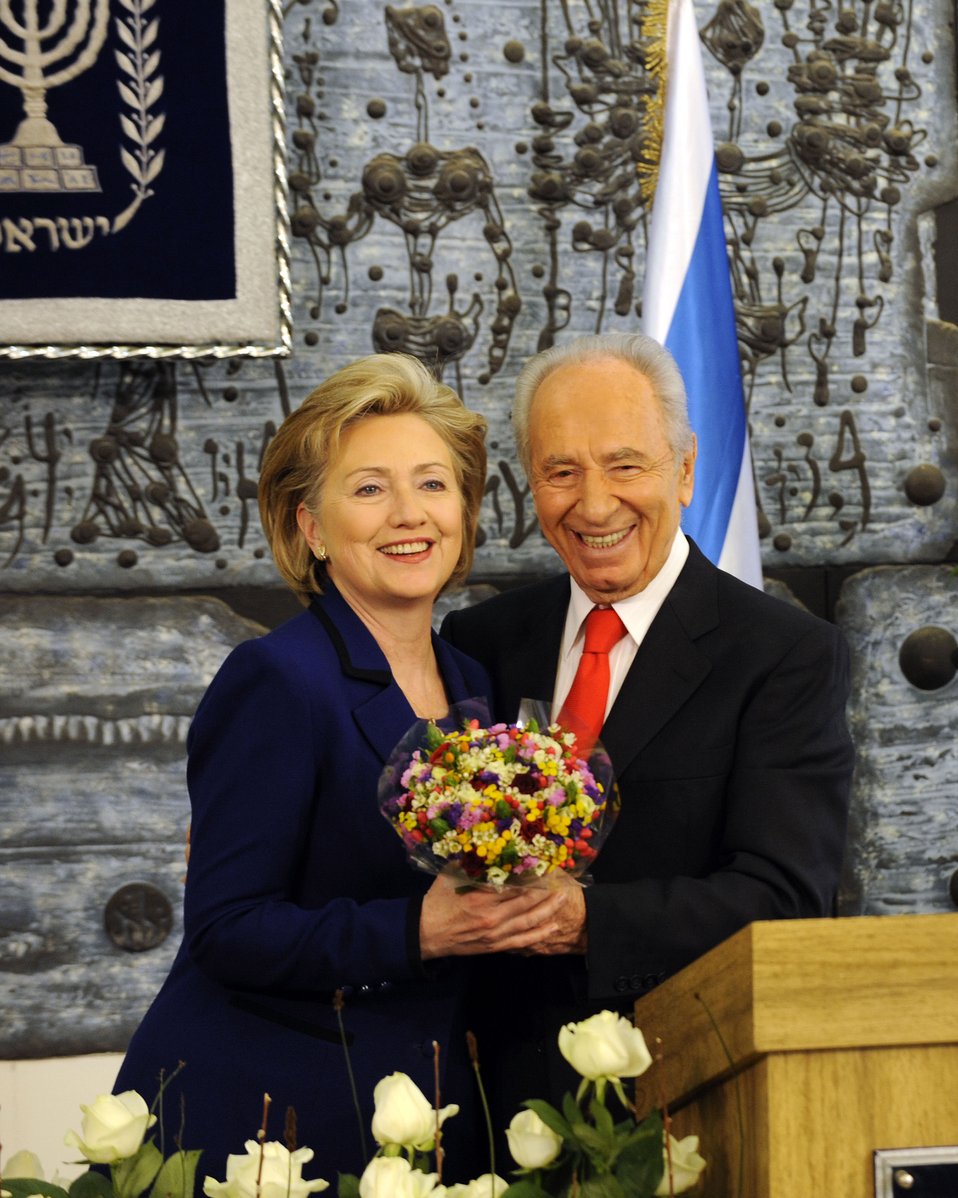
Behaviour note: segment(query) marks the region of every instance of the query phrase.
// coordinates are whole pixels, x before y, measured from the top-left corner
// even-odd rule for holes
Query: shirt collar
[[[640,643],[677,579],[689,555],[689,542],[680,528],[676,533],[666,560],[658,572],[643,590],[611,605],[621,618],[630,636],[636,644]],[[562,644],[562,655],[566,656],[572,649],[579,637],[584,635],[583,627],[585,619],[595,604],[570,576],[571,591]]]

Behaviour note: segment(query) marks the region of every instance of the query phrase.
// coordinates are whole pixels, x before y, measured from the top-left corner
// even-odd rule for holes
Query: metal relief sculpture
[[[513,325],[521,307],[510,259],[512,248],[496,196],[492,169],[476,147],[442,149],[429,141],[429,102],[423,82],[427,74],[440,81],[448,72],[451,51],[442,10],[434,5],[401,9],[387,4],[384,11],[386,44],[400,74],[414,77],[415,130],[403,153],[382,150],[361,167],[361,190],[349,195],[345,212],[325,214],[314,193],[322,181],[315,152],[317,134],[309,94],[297,98],[298,127],[292,141],[298,152],[290,181],[294,200],[292,231],[309,243],[317,259],[320,293],[330,283],[329,262],[335,252],[348,279],[348,248],[371,232],[377,218],[393,226],[403,245],[408,266],[409,289],[406,307],[379,307],[373,318],[372,343],[377,352],[406,351],[434,366],[440,374],[452,363],[459,388],[463,386],[461,363],[485,325],[490,339],[485,366],[479,368],[479,382],[486,382],[502,368]],[[458,271],[445,276],[446,307],[437,313],[433,295],[438,241],[464,219],[479,216],[482,220],[482,233],[496,264],[496,307],[491,320],[483,321],[484,302],[475,290],[464,308],[456,306],[460,282]],[[312,86],[319,57],[315,51],[295,56],[300,78],[307,89]],[[343,300],[336,309],[340,315],[346,311],[346,283]]]
[[[272,580],[245,503],[222,513],[218,486],[205,492],[207,425],[226,419],[242,452],[245,485],[253,486],[264,430],[328,368],[368,350],[407,349],[443,372],[492,421],[493,459],[478,568],[493,574],[536,572],[550,561],[511,452],[506,421],[512,376],[528,352],[580,331],[637,327],[649,201],[645,126],[654,92],[648,0],[610,6],[528,0],[508,16],[455,3],[341,7],[310,1],[286,5],[287,171],[294,257],[292,306],[297,328],[296,351],[286,367],[176,368],[164,377],[201,437],[177,439],[178,460],[194,491],[183,516],[138,521],[146,528],[169,527],[172,541],[156,545],[133,533],[150,552],[181,544],[175,570],[190,578],[216,543],[253,580]],[[855,0],[836,10],[808,0],[765,6],[724,0],[698,8],[710,84],[766,560],[768,566],[893,559],[898,553],[934,555],[947,537],[956,500],[941,469],[950,414],[924,409],[921,278],[915,227],[922,207],[956,188],[954,78],[933,38],[939,0],[902,5]],[[113,56],[111,88],[122,101],[123,169],[128,196],[115,219],[137,229],[173,167],[163,6],[174,0],[116,0],[101,56]],[[101,541],[76,542],[90,519],[56,502],[30,539],[31,472],[49,473],[30,449],[11,460],[27,429],[8,408],[0,454],[0,523],[16,535],[16,555],[102,551]],[[51,218],[40,236],[62,248],[99,235],[95,223]],[[28,254],[9,247],[28,227],[6,218],[8,264]],[[61,477],[83,446],[76,440],[59,446]],[[179,534],[196,517],[209,533],[192,540]],[[24,26],[17,0],[9,0],[3,21]],[[96,462],[93,498],[112,467]],[[68,399],[55,412],[58,429],[70,426]],[[112,512],[111,538],[132,526]],[[70,575],[49,565],[60,586]],[[80,0],[62,0],[79,18]]]

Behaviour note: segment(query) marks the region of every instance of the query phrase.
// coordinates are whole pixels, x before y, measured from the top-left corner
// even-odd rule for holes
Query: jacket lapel
[[[346,688],[347,702],[351,704],[354,721],[359,731],[380,760],[385,763],[396,744],[417,720],[403,693],[394,681],[384,654],[368,629],[331,583],[327,581],[323,594],[313,599],[310,608],[323,625],[337,653]]]
[[[711,661],[696,645],[697,638],[717,625],[716,570],[690,541],[689,558],[673,588],[649,629],[603,727],[601,738],[618,775],[622,773],[645,746],[684,704],[710,672]]]
[[[499,692],[495,697],[495,715],[508,723],[516,720],[522,698],[542,700],[551,706],[555,685],[558,659],[570,592],[568,574],[550,579],[538,586],[522,593],[527,600],[521,609],[511,614],[508,626],[490,630],[490,635],[499,642],[496,655]]]

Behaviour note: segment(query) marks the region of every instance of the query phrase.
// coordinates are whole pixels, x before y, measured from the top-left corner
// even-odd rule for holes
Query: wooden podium
[[[874,1149],[958,1145],[958,913],[758,922],[740,931],[636,1003],[636,1021],[658,1061],[636,1082],[640,1112],[667,1101],[677,1137],[696,1132],[708,1167],[695,1193],[700,1198],[874,1198]]]

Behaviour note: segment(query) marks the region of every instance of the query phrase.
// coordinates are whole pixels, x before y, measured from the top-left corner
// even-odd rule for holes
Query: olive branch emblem
[[[165,121],[165,113],[153,114],[151,110],[163,94],[164,79],[157,73],[162,53],[155,47],[159,26],[159,18],[148,20],[146,16],[156,0],[118,0],[129,16],[118,17],[115,23],[117,33],[125,49],[115,51],[116,62],[127,79],[118,78],[117,85],[121,97],[131,114],[120,113],[122,131],[133,145],[132,151],[123,146],[121,150],[121,161],[134,180],[131,186],[135,199],[113,221],[112,232],[116,233],[128,224],[144,200],[155,194],[151,187],[164,165],[165,151],[154,144],[162,131]]]

